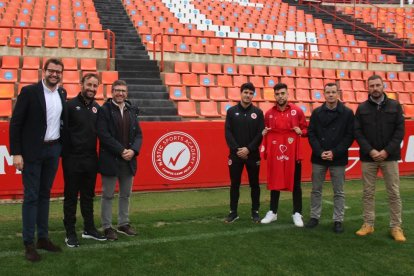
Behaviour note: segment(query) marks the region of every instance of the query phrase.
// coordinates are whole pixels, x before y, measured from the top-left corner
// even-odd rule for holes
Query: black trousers
[[[249,183],[251,190],[252,211],[258,211],[260,207],[260,191],[259,180],[260,162],[260,158],[250,158],[246,160],[237,157],[229,156],[229,170],[231,182],[230,193],[230,210],[237,212],[238,202],[239,201],[241,178],[243,169],[245,166],[248,174]]]
[[[295,165],[294,185],[292,194],[293,204],[293,214],[297,212],[302,214],[302,199],[301,178],[301,172],[302,166],[301,162],[297,162]],[[271,189],[270,198],[270,210],[277,214],[278,208],[280,195],[280,191],[272,190]]]
[[[76,216],[78,196],[80,196],[80,206],[81,212],[84,222],[84,231],[95,230],[93,206],[93,200],[95,196],[95,189],[97,173],[97,159],[96,155],[82,156],[76,156],[70,155],[62,159],[64,178],[64,224],[67,235],[75,233]]]

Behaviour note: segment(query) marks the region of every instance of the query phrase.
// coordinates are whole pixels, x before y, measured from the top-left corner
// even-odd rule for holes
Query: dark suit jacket
[[[10,128],[9,132],[10,138],[10,151],[12,155],[23,155],[23,160],[34,161],[39,156],[42,148],[47,127],[46,112],[46,105],[42,83],[41,81],[36,84],[30,85],[23,87],[17,99],[10,123]],[[59,88],[58,91],[62,104],[61,127],[61,133],[66,120],[66,92],[63,88]]]

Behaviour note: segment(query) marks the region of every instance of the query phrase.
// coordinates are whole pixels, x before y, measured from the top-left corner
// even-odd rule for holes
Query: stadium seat
[[[219,102],[219,106],[220,106],[219,110],[222,117],[225,117],[227,113],[227,111],[228,109],[236,104],[235,102]]]
[[[198,117],[198,115],[196,112],[196,106],[195,102],[185,101],[181,101],[177,103],[178,115],[182,116],[183,117]]]
[[[208,101],[210,102],[200,102],[200,115],[204,117],[219,117],[222,116],[218,113],[217,108],[217,103],[212,101]]]
[[[78,83],[65,83],[63,86],[67,92],[67,96],[69,100],[70,99],[75,97],[79,94],[80,90],[80,84]]]
[[[97,68],[97,64],[96,59],[82,58],[80,61],[80,69],[84,71],[91,71],[96,72]]]
[[[258,107],[265,113],[269,110],[274,107],[275,104],[271,102],[259,102]]]
[[[99,74],[101,74],[101,83],[104,84],[111,84],[111,86],[114,81],[118,80],[118,72],[116,71],[103,71]]]
[[[190,87],[190,99],[198,101],[204,101],[208,100],[207,96],[206,87],[198,86],[192,86],[194,87]]]
[[[79,84],[80,82],[79,71],[66,71],[66,69],[63,73],[62,83],[72,83]]]
[[[253,66],[249,65],[242,64],[238,66],[238,73],[241,75],[253,75],[252,67]]]
[[[0,69],[0,83],[5,82],[13,82],[13,83],[17,82],[17,69]]]
[[[404,106],[403,104],[404,113],[405,117],[410,118],[414,118],[414,105],[412,104],[405,104]]]
[[[189,73],[191,74],[183,74],[181,75],[182,79],[182,84],[184,84],[186,86],[199,86],[198,79],[198,75],[193,73]]]
[[[66,71],[71,70],[78,70],[78,60],[75,58],[63,58],[61,59],[64,66],[64,70]]]
[[[234,76],[233,77],[233,83],[235,87],[241,87],[242,84],[247,83],[247,77],[243,75],[236,75]]]
[[[235,64],[224,64],[223,68],[223,72],[224,74],[233,75],[238,74],[237,67]]]
[[[232,87],[227,89],[227,99],[234,101],[240,101],[241,95],[240,90],[241,89],[236,87]]]
[[[1,62],[1,68],[4,69],[16,69],[20,68],[19,61],[19,57],[17,56],[3,56]]]
[[[39,69],[40,67],[40,61],[39,57],[30,57],[26,56],[24,57],[23,58],[23,62],[22,69]]]
[[[39,73],[37,69],[35,70],[30,70],[22,69],[20,73],[20,79],[19,81],[23,83],[36,83],[38,82],[40,78],[39,77]]]
[[[181,101],[184,100],[184,101],[188,100],[187,96],[186,95],[186,88],[183,86],[171,86],[168,88],[169,90],[170,99],[177,101]]]
[[[354,103],[356,102],[355,95],[354,91],[349,91],[345,90],[341,92],[342,96],[342,101],[346,103]]]
[[[181,79],[180,78],[180,74],[176,73],[165,73],[164,78],[165,76],[165,83],[167,86],[174,85],[182,85]]]
[[[295,93],[295,97],[296,101],[305,102],[310,102],[311,100],[309,94],[309,90],[307,89],[296,89]]]
[[[398,100],[400,103],[401,104],[413,104],[412,98],[410,94],[408,93],[398,93]]]
[[[217,78],[217,85],[221,87],[232,87],[233,85],[233,77],[230,75],[218,75]]]
[[[223,87],[219,86],[220,87],[210,87],[209,90],[209,98],[210,100],[219,101],[226,101],[227,99],[225,94],[225,90]]]
[[[10,99],[14,97],[15,93],[14,86],[16,86],[12,83],[0,83],[0,98],[3,99]]]
[[[0,100],[0,117],[11,117],[12,113],[12,100],[6,99],[2,99],[4,100]]]
[[[205,74],[207,72],[206,69],[206,65],[205,63],[195,62],[193,63],[191,63],[191,71],[192,73],[201,74]]]
[[[215,79],[213,75],[205,74],[200,74],[199,77],[199,84],[203,86],[214,86],[215,84]]]
[[[207,73],[210,74],[218,75],[223,74],[221,67],[221,64],[213,63],[209,63],[207,66]]]

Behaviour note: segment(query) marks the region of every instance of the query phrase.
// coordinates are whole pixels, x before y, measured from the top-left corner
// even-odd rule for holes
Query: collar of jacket
[[[340,101],[338,100],[336,108],[337,112],[342,113],[344,110],[344,104]],[[319,112],[321,112],[322,110],[326,110],[333,111],[326,106],[326,102],[324,102],[321,107],[318,111]]]
[[[387,93],[383,92],[384,97],[383,101],[379,104],[378,104],[372,100],[370,94],[368,97],[368,102],[373,105],[383,107],[381,106],[385,106],[388,101],[389,101],[389,99],[386,94]]]

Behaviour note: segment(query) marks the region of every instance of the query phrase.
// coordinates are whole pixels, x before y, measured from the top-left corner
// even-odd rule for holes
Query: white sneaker
[[[293,216],[292,214],[293,221],[295,225],[295,226],[300,227],[304,227],[304,224],[302,219],[302,215],[300,213],[296,212]]]
[[[270,211],[267,212],[265,216],[261,221],[262,224],[267,224],[277,220],[277,214],[273,213],[274,212],[270,210]]]

